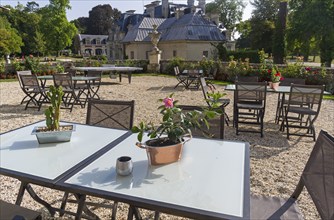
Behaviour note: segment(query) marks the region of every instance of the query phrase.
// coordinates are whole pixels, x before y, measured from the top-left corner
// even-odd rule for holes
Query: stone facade
[[[82,34],[78,34],[76,38],[74,43],[75,47],[75,53],[79,54],[80,55],[87,56],[104,55],[108,56],[110,53],[108,45],[108,35],[94,35]]]

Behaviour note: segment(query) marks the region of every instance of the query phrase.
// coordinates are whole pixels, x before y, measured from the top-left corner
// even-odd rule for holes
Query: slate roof
[[[102,40],[106,39],[107,40],[109,36],[107,35],[96,35],[82,34],[78,34],[79,40],[82,41],[83,39],[90,38],[90,40],[97,39],[95,38],[100,38]]]
[[[161,18],[150,18],[146,17],[129,31],[124,38],[122,42],[138,42],[142,41],[145,42],[149,42],[150,38],[147,34],[153,30],[152,24],[156,24],[158,27],[158,31],[162,33],[160,38],[160,42],[163,41],[189,40],[200,41],[222,41],[226,39],[219,29],[214,23],[207,20],[200,14],[196,13],[194,14],[190,13],[184,15],[178,19],[174,17],[169,18],[165,19]]]

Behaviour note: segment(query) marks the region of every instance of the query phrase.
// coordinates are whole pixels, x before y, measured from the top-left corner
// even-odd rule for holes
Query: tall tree
[[[87,17],[80,17],[76,19],[71,21],[71,23],[73,23],[76,27],[78,29],[78,33],[84,34],[88,34],[88,26],[89,18]]]
[[[212,2],[207,4],[206,8],[206,12],[209,13],[215,12],[220,14],[220,20],[223,24],[225,28],[231,32],[233,32],[234,29],[237,23],[239,23],[242,19],[243,10],[245,7],[243,0],[215,0]]]
[[[279,11],[276,22],[274,34],[273,43],[273,54],[274,60],[273,58],[274,63],[280,64],[284,64],[284,59],[286,55],[286,41],[285,37],[286,33],[287,11],[287,2],[282,1],[281,3],[280,1]]]
[[[0,40],[1,38],[0,45],[0,54],[1,56],[8,55],[12,53],[22,52],[20,47],[23,46],[22,38],[18,35],[16,29],[12,28],[10,23],[9,22],[6,17],[2,16],[0,16]]]
[[[39,11],[42,15],[43,22],[41,22],[41,30],[44,34],[45,39],[48,52],[57,52],[58,56],[60,51],[61,50],[68,46],[72,45],[72,39],[77,32],[75,25],[69,22],[66,17],[66,9],[70,9],[69,0],[50,0],[50,4]]]
[[[112,26],[119,18],[121,14],[121,13],[118,9],[114,9],[108,4],[104,4],[106,5],[101,5],[95,6],[90,12],[89,10],[88,26],[88,30],[89,34],[103,35],[107,35]]]
[[[299,42],[307,53],[307,56],[310,49],[310,42],[313,38],[317,41],[316,45],[319,45],[320,51],[321,63],[326,66],[330,66],[332,61],[334,57],[334,4],[333,0],[291,0],[290,5],[292,13],[291,14],[292,21],[289,28],[289,43],[295,42]]]

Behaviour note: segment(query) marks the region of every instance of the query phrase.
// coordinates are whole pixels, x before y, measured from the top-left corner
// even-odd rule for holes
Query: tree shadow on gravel
[[[25,105],[10,105],[4,104],[6,105],[1,105],[0,110],[1,113],[4,114],[8,113],[9,114],[24,114],[39,115],[44,114],[44,109],[46,106],[47,105],[43,105],[39,112],[38,110],[37,112],[37,108],[27,108],[29,109],[25,110]]]

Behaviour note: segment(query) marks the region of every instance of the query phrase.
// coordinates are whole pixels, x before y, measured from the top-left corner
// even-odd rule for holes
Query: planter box
[[[73,131],[75,131],[75,125],[62,125],[59,127],[68,128],[67,130],[53,131],[42,131],[40,130],[46,127],[44,126],[36,126],[32,132],[32,135],[36,135],[37,139],[40,144],[49,143],[67,142],[71,140],[71,136]]]

